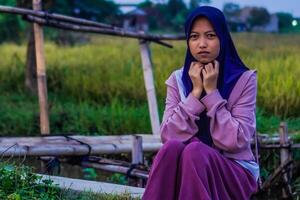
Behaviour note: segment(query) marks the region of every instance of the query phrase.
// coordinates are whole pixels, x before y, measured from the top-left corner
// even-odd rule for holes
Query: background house
[[[133,10],[125,14],[124,14],[123,18],[124,18],[123,24],[123,28],[133,31],[142,31],[146,32],[150,29],[149,28],[147,21],[147,13],[143,10],[139,8],[137,8]]]

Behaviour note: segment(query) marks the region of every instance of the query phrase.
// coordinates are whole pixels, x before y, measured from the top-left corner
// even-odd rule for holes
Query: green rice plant
[[[77,102],[86,101],[101,105],[110,104],[115,98],[125,102],[134,102],[138,104],[146,104],[146,97],[138,41],[131,39],[121,39],[114,37],[101,36],[92,38],[92,43],[70,47],[60,47],[50,42],[46,42],[45,51],[47,70],[48,92],[70,98]],[[290,35],[241,33],[243,34],[232,34],[241,57],[247,66],[258,71],[258,93],[257,100],[258,106],[270,114],[281,118],[298,117],[300,108],[300,83],[297,78],[300,74],[300,57],[296,55],[299,50],[300,35]],[[13,91],[25,92],[24,83],[26,45],[2,44],[0,50],[2,61],[0,65],[0,90],[2,94]],[[174,48],[170,49],[154,44],[151,45],[156,93],[159,101],[164,102],[166,91],[165,81],[173,70],[183,66],[186,46],[185,41],[173,41]]]

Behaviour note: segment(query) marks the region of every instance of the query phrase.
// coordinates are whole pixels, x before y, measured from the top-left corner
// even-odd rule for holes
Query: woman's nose
[[[207,42],[205,38],[201,37],[200,37],[198,42],[198,46],[201,48],[206,48],[207,46]]]

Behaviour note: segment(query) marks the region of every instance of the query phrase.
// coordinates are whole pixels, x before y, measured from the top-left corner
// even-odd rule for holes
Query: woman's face
[[[194,58],[198,61],[203,64],[206,64],[211,62],[216,59],[219,54],[220,50],[220,42],[210,22],[204,17],[200,17],[195,20],[192,26],[191,32],[190,33],[188,43],[190,51]]]

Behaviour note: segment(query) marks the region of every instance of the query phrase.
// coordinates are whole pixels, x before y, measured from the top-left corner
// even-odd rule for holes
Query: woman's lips
[[[210,53],[207,51],[202,51],[197,53],[200,55],[208,55]]]

